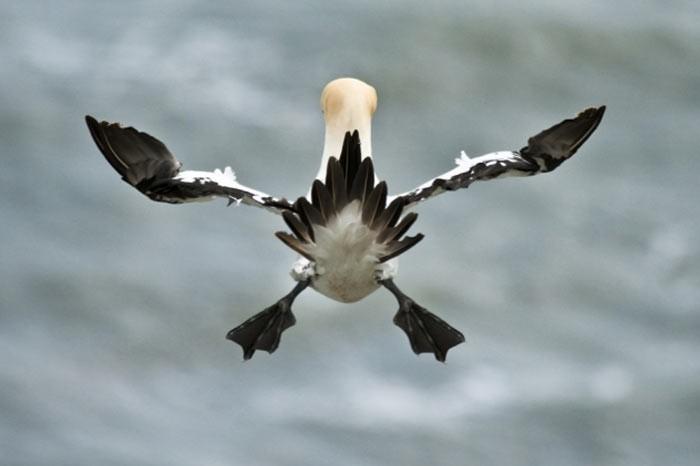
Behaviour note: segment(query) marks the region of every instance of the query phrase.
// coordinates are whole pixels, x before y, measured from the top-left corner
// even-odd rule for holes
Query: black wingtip
[[[597,128],[598,124],[602,121],[602,119],[605,114],[607,108],[606,105],[602,105],[597,108],[596,113],[596,123],[594,129]]]
[[[579,114],[579,117],[584,115],[589,112],[593,115],[591,119],[595,122],[592,126],[591,133],[596,129],[598,125],[601,121],[606,111],[606,105],[602,105],[597,107],[591,107],[585,110]]]
[[[590,107],[585,109],[572,118],[566,119],[528,139],[528,145],[521,149],[520,153],[524,158],[533,162],[539,167],[538,172],[551,172],[566,160],[573,156],[595,131],[601,122],[607,106],[602,105],[598,107]]]
[[[102,151],[97,131],[99,126],[98,121],[92,116],[86,114],[84,118],[89,131],[94,141]]]
[[[108,125],[108,122],[101,122],[91,115],[87,114],[84,118],[87,126],[93,138],[97,143],[97,139],[101,137],[99,135],[100,125]]]
[[[571,147],[569,157],[578,151],[578,150],[596,130],[601,122],[606,110],[605,104],[598,107],[591,107],[583,111],[572,120],[589,119],[591,122],[587,129],[577,142]],[[590,116],[586,114],[590,112]]]

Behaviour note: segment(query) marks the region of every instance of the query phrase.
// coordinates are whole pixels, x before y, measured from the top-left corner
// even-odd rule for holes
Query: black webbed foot
[[[438,361],[444,362],[449,349],[465,341],[464,335],[452,327],[443,320],[416,303],[398,289],[390,278],[379,282],[392,292],[399,302],[399,309],[394,317],[393,322],[404,331],[407,335],[413,351],[417,354],[424,353],[433,353]]]
[[[291,310],[291,306],[296,296],[308,286],[309,281],[299,282],[291,292],[276,303],[250,318],[240,325],[228,332],[226,338],[240,345],[244,353],[244,360],[250,359],[258,349],[272,353],[278,348],[282,332],[295,324],[296,320]]]

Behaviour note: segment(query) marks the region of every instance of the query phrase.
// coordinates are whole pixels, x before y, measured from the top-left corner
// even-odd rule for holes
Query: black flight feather
[[[285,232],[278,231],[274,234],[289,247],[301,255],[305,257],[311,261],[314,261],[314,259],[307,247],[302,241],[295,237]]]
[[[394,227],[384,229],[379,235],[377,239],[379,243],[391,242],[399,238],[406,233],[416,220],[419,215],[413,211],[402,218],[398,225]]]
[[[312,241],[315,240],[313,231],[314,225],[319,225],[324,226],[325,222],[318,209],[311,204],[306,198],[300,197],[295,204],[295,207],[301,219],[307,227]]]
[[[389,244],[389,249],[385,255],[379,258],[379,262],[382,263],[387,261],[403,253],[415,245],[425,237],[420,233],[416,235],[411,237],[405,237],[399,241],[394,241]]]
[[[398,197],[393,200],[373,222],[370,227],[371,229],[381,231],[394,226],[400,217],[403,208],[404,202],[402,198]]]
[[[372,159],[368,157],[361,162],[361,163],[349,192],[349,201],[360,200],[361,205],[368,198],[374,186],[374,173]]]
[[[333,206],[333,200],[326,185],[318,179],[313,182],[311,193],[312,193],[312,202],[314,207],[316,207],[324,220],[324,226],[332,218],[336,215]]]
[[[380,214],[386,204],[387,186],[385,182],[381,180],[373,189],[363,205],[362,210],[362,222],[367,225],[371,225],[374,221],[375,217]]]
[[[362,158],[360,145],[359,134],[356,129],[351,136],[350,132],[346,132],[344,139],[343,146],[339,161],[344,173],[346,192],[350,193],[353,184],[357,174]]]
[[[296,236],[300,240],[308,243],[312,240],[309,232],[309,228],[294,214],[288,211],[284,211],[282,215],[285,222]]]
[[[333,199],[334,207],[336,212],[340,212],[347,204],[348,200],[347,197],[346,184],[344,178],[344,172],[338,160],[334,158],[330,158],[328,165],[328,174],[327,178],[330,177],[331,181],[330,193]]]

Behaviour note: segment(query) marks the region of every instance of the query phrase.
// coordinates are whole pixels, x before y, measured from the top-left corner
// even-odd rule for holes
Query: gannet
[[[432,353],[438,361],[445,361],[448,350],[465,341],[462,333],[406,295],[395,283],[398,267],[397,258],[424,238],[423,234],[405,235],[418,218],[412,210],[417,204],[445,192],[466,188],[474,182],[512,176],[529,176],[552,171],[573,155],[595,130],[603,117],[605,106],[591,107],[531,137],[523,149],[500,151],[469,159],[463,151],[454,168],[407,192],[390,196],[386,182],[378,178],[372,165],[371,122],[377,107],[377,93],[372,86],[354,78],[341,78],[328,83],[321,94],[321,107],[325,121],[325,136],[321,165],[308,193],[291,202],[284,198],[272,196],[239,183],[231,167],[209,171],[181,171],[182,165],[161,141],[134,128],[86,117],[87,126],[100,152],[125,181],[153,200],[175,204],[223,198],[232,203],[259,207],[280,215],[290,230],[274,233],[281,241],[300,255],[290,271],[296,284],[288,294],[228,332],[226,337],[242,347],[244,360],[250,359],[257,349],[273,353],[278,347],[282,333],[296,323],[291,308],[296,297],[308,287],[336,301],[347,303],[358,302],[382,286],[396,297],[399,307],[392,321],[405,332],[414,353]]]

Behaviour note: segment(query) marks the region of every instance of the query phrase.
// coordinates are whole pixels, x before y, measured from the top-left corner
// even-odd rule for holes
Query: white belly
[[[348,303],[357,301],[362,299],[374,291],[380,286],[374,278],[374,265],[370,264],[369,266],[348,266],[334,267],[325,271],[325,273],[318,275],[312,280],[311,285],[315,290],[328,297],[337,301]]]
[[[331,222],[325,227],[316,226],[314,230],[315,238],[315,246],[312,252],[315,262],[314,273],[311,284],[314,289],[332,299],[342,302],[354,302],[360,300],[379,288],[378,273],[387,268],[387,264],[378,264],[378,258],[383,251],[384,246],[376,243],[376,233],[361,222],[361,212],[359,208],[359,202],[355,201],[349,205]]]

